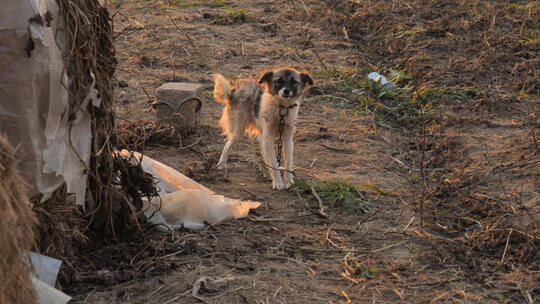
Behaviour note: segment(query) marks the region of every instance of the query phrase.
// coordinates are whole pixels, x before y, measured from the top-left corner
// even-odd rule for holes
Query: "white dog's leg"
[[[282,153],[284,157],[284,166],[286,170],[284,173],[284,180],[285,188],[289,188],[293,185],[294,181],[294,177],[292,173],[293,165],[293,148],[294,150],[293,136],[292,132],[284,132],[283,141],[283,151]]]
[[[279,170],[277,170],[278,166],[274,150],[274,137],[267,133],[263,132],[261,136],[261,149],[265,163],[270,166],[269,171],[270,169],[271,176],[273,183],[273,189],[281,190],[285,187]]]

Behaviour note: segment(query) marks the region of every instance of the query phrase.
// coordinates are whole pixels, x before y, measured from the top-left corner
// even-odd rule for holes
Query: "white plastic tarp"
[[[89,161],[91,145],[91,132],[89,116],[85,109],[90,100],[94,106],[100,106],[96,90],[92,89],[72,121],[68,121],[70,105],[67,91],[68,81],[61,56],[65,41],[64,25],[58,14],[58,8],[54,0],[1,0],[0,19],[0,130],[17,149],[20,169],[29,186],[30,195],[43,193],[42,201],[46,200],[65,180],[69,192],[76,194],[76,202],[80,205],[84,205],[86,184],[85,166]]]
[[[246,217],[251,209],[256,209],[262,204],[258,202],[235,200],[216,194],[211,190],[196,182],[176,170],[138,152],[133,152],[133,156],[137,161],[141,159],[141,165],[144,171],[151,174],[157,180],[160,196],[149,201],[144,201],[145,215],[153,224],[160,224],[173,229],[181,228],[196,229],[201,229],[207,224],[217,224],[235,218]],[[128,160],[131,156],[129,150],[121,150],[120,155]],[[157,226],[163,231],[167,229],[163,227]]]

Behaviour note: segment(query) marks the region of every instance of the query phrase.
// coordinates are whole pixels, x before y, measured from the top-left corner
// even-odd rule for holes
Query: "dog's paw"
[[[285,185],[284,185],[283,181],[279,180],[277,181],[273,181],[273,189],[280,190],[281,190],[285,189]]]
[[[216,167],[219,170],[226,170],[227,168],[227,163],[225,162],[221,163],[218,163]]]
[[[289,189],[294,183],[294,178],[292,174],[290,173],[285,173],[284,180],[286,190],[287,189]]]

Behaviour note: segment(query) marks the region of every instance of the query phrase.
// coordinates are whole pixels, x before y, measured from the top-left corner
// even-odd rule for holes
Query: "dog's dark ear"
[[[273,76],[273,72],[269,71],[271,72],[266,72],[259,78],[258,83],[261,84],[265,82],[269,83],[270,85]]]
[[[303,71],[301,74],[301,80],[304,85],[309,84],[310,86],[314,84],[314,82],[311,76],[308,71]]]

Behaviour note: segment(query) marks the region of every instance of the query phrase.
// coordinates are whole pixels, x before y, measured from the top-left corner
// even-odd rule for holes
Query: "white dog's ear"
[[[301,75],[301,79],[304,86],[307,84],[311,85],[310,86],[314,84],[314,82],[310,74],[306,71],[302,71]]]
[[[271,81],[273,76],[273,72],[269,71],[271,72],[266,72],[259,78],[258,82],[259,84],[263,84],[264,82],[268,82],[266,83],[271,84]]]

